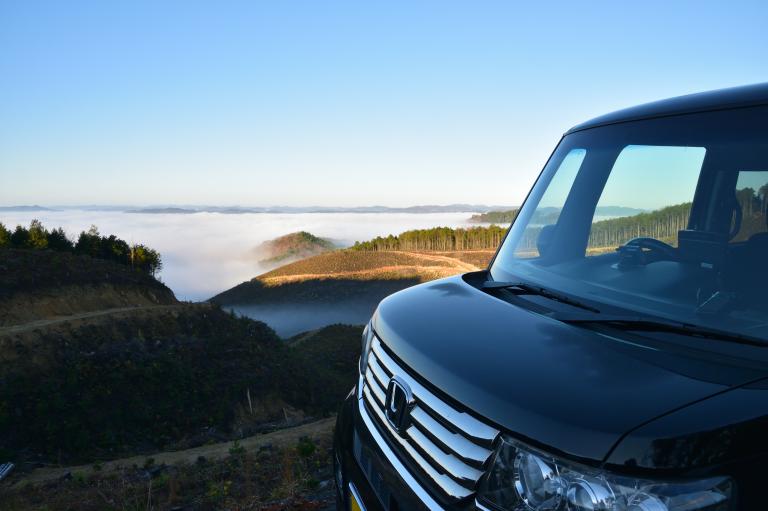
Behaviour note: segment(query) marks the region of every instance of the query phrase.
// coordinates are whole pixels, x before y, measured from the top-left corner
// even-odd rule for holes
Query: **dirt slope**
[[[492,255],[492,251],[450,252],[413,252],[397,251],[375,252],[348,250],[339,250],[309,258],[280,267],[241,284],[214,297],[210,301],[221,305],[259,303],[314,303],[318,302],[331,303],[341,300],[356,299],[376,302],[391,293],[422,282],[476,270],[485,266]]]

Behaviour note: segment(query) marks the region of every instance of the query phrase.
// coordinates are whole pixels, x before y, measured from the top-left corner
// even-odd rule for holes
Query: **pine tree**
[[[10,243],[10,239],[11,233],[1,222],[0,224],[0,247],[4,247],[9,245]]]

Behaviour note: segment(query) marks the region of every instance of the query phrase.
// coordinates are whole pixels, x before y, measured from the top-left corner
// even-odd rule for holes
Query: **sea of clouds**
[[[119,211],[92,211],[68,209],[59,211],[3,212],[0,221],[11,229],[17,224],[28,225],[32,219],[39,219],[48,228],[62,227],[75,240],[80,232],[95,224],[103,235],[114,234],[130,243],[143,243],[159,251],[163,257],[162,281],[171,288],[180,300],[202,301],[270,269],[261,266],[253,249],[261,243],[288,233],[304,230],[346,246],[381,235],[396,234],[406,230],[439,226],[457,227],[469,225],[468,219],[472,213],[326,213],[270,214],[264,213],[230,214],[212,213],[168,214],[127,213]]]

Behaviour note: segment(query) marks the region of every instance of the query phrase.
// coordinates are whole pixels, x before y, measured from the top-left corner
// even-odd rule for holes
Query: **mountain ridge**
[[[220,206],[156,206],[127,208],[124,212],[134,214],[182,214],[205,213],[236,214],[261,213],[292,214],[319,213],[413,213],[417,214],[436,213],[470,213],[485,212],[503,209],[512,209],[508,206],[455,203],[446,205],[418,205],[399,207],[375,205],[369,206],[275,206],[255,207],[235,206],[228,207]]]

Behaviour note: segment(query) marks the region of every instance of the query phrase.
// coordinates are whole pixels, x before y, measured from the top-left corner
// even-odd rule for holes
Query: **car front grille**
[[[363,383],[362,393],[366,410],[405,462],[417,471],[414,475],[443,500],[458,501],[474,497],[480,479],[487,468],[499,431],[470,415],[451,406],[422,385],[387,353],[378,338],[374,338]],[[390,380],[394,375],[404,380],[412,390],[414,403],[410,416],[412,420],[405,430],[398,435],[385,416],[386,389]]]

